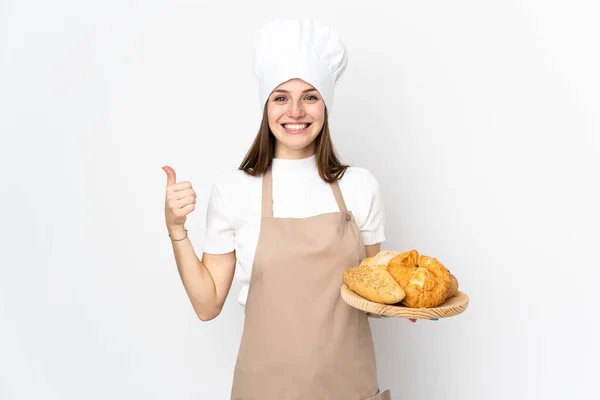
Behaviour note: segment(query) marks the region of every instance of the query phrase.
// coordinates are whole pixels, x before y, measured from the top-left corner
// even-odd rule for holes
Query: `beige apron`
[[[365,259],[365,248],[360,231],[351,213],[347,209],[337,182],[331,185],[340,211],[304,218],[273,218],[272,197],[272,173],[270,167],[264,174],[262,186],[262,219],[245,310],[244,328],[235,369],[231,396],[231,400],[391,400],[390,391],[379,392],[374,349],[368,317],[365,313],[349,306],[340,297],[343,271]]]

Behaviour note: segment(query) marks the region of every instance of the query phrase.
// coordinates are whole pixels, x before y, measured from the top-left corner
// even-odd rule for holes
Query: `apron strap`
[[[331,186],[335,197],[339,208],[341,212],[345,213],[347,212],[347,208],[343,197],[337,180],[336,182],[331,183]]]
[[[263,174],[262,191],[262,217],[273,217],[272,187],[272,170],[270,165]],[[341,212],[347,213],[347,208],[342,194],[337,180],[336,182],[331,183],[331,187],[335,197],[336,201]]]
[[[270,165],[263,174],[262,191],[262,217],[273,217],[272,191],[272,171]]]

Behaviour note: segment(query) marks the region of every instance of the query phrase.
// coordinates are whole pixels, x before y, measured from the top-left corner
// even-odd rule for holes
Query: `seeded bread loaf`
[[[343,274],[343,281],[350,289],[366,299],[375,302],[385,304],[394,304],[399,302],[405,297],[405,293],[401,286],[394,279],[385,267],[372,267],[364,265],[349,267]]]

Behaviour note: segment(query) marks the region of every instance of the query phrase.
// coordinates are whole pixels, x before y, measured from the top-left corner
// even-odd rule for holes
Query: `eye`
[[[319,99],[315,96],[313,95],[309,95],[305,98],[308,100],[317,100]]]
[[[286,99],[286,98],[282,96],[279,96],[273,99],[275,102],[279,102],[287,100]]]

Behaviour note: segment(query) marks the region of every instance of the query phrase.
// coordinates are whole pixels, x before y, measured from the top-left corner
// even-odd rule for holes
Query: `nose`
[[[299,119],[305,116],[305,111],[301,102],[297,101],[291,101],[289,104],[289,109],[288,107],[287,113],[288,117],[292,118],[293,119]]]

